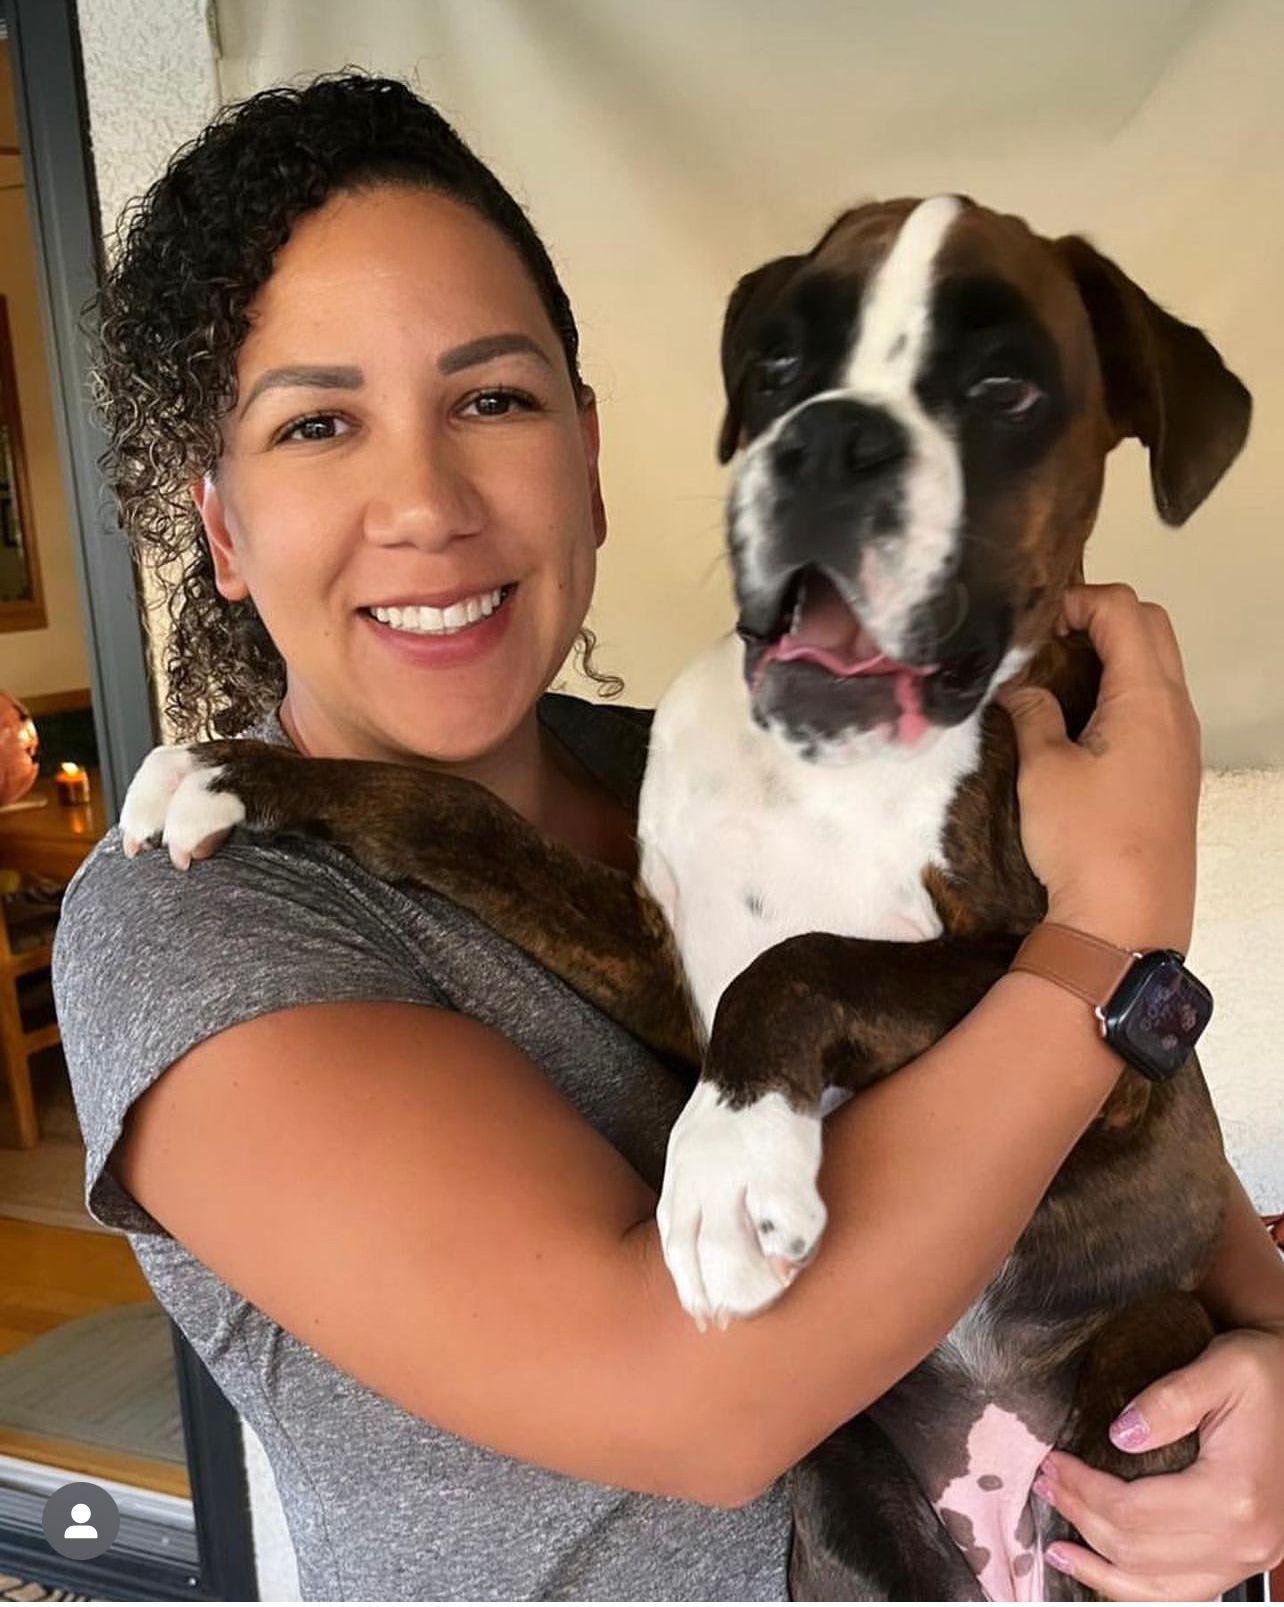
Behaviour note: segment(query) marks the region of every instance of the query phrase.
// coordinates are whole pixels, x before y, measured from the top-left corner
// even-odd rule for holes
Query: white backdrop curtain
[[[625,676],[631,701],[654,701],[678,665],[731,620],[721,549],[722,474],[712,455],[721,406],[716,346],[726,295],[739,274],[776,253],[807,248],[836,211],[861,198],[957,191],[1025,216],[1042,233],[1086,232],[1165,306],[1205,328],[1257,396],[1253,443],[1231,477],[1182,533],[1161,528],[1150,503],[1144,454],[1133,444],[1115,453],[1102,517],[1088,557],[1090,579],[1125,578],[1172,610],[1186,653],[1213,765],[1284,763],[1284,666],[1277,646],[1284,617],[1284,462],[1279,451],[1284,349],[1278,289],[1284,267],[1284,5],[1271,0],[837,0],[361,0],[218,0],[223,98],[350,62],[407,77],[443,110],[528,205],[560,266],[583,327],[586,375],[602,398],[606,489],[612,521],[594,615],[605,663]]]

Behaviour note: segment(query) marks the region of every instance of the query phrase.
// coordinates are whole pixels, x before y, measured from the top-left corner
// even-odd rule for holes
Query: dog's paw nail
[[[767,1257],[768,1266],[784,1288],[788,1288],[796,1278],[802,1267],[801,1262],[776,1256]]]

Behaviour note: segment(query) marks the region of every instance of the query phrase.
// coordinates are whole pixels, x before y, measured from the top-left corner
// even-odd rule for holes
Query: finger
[[[1059,1541],[1045,1553],[1045,1560],[1050,1566],[1075,1578],[1108,1601],[1154,1601],[1177,1602],[1218,1600],[1223,1591],[1240,1580],[1227,1577],[1222,1579],[1203,1573],[1184,1575],[1170,1568],[1161,1573],[1137,1572],[1120,1568],[1086,1548],[1067,1541]]]
[[[1125,687],[1154,681],[1162,673],[1150,630],[1146,625],[1141,603],[1131,587],[1122,585],[1084,586],[1071,587],[1064,595],[1063,607],[1067,621],[1073,629],[1086,630],[1102,663],[1101,695],[1103,699]]]
[[[1141,1534],[1151,1530],[1172,1533],[1207,1533],[1216,1520],[1217,1506],[1206,1472],[1197,1464],[1178,1474],[1159,1474],[1128,1481],[1093,1468],[1067,1453],[1057,1452],[1046,1458],[1038,1483],[1050,1490],[1051,1503],[1086,1534],[1104,1523],[1113,1533]]]
[[[1059,1483],[1043,1475],[1035,1485],[1035,1493],[1068,1520],[1092,1549],[1114,1565],[1139,1574],[1179,1570],[1195,1572],[1206,1566],[1209,1559],[1224,1554],[1223,1537],[1212,1529],[1219,1511],[1205,1490],[1201,1498],[1193,1501],[1182,1488],[1180,1476],[1138,1480],[1134,1486],[1084,1468],[1089,1477]],[[1134,1489],[1153,1484],[1173,1486],[1167,1493],[1145,1490],[1139,1499],[1131,1499]]]
[[[1165,674],[1183,686],[1186,684],[1184,665],[1177,637],[1169,615],[1161,606],[1153,603],[1142,603],[1142,611],[1159,663]]]
[[[1205,1353],[1193,1363],[1165,1375],[1142,1391],[1110,1426],[1109,1437],[1118,1449],[1132,1453],[1169,1445],[1199,1428],[1206,1416],[1225,1405],[1230,1387],[1222,1362],[1224,1352]]]
[[[996,697],[1012,719],[1020,760],[1025,763],[1039,752],[1066,742],[1067,736],[1062,710],[1054,695],[1045,688],[1026,686],[1015,689],[1002,689]]]

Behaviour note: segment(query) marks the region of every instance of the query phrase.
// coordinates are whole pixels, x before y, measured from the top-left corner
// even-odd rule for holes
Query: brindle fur
[[[214,788],[234,792],[246,807],[246,827],[260,834],[303,835],[333,842],[381,880],[418,886],[446,897],[476,915],[528,953],[670,1062],[694,1068],[697,1052],[689,1002],[669,930],[656,904],[630,877],[542,836],[486,789],[468,780],[387,763],[307,758],[278,745],[239,740],[195,744],[192,753],[222,771]]]

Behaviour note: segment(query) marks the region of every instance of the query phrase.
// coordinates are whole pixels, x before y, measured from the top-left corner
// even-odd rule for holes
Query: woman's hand
[[[1040,1491],[1078,1530],[1088,1545],[1057,1542],[1046,1558],[1110,1600],[1211,1600],[1250,1575],[1275,1567],[1284,1556],[1284,1327],[1237,1331],[1215,1339],[1196,1361],[1149,1386],[1111,1428],[1111,1439],[1123,1450],[1140,1451],[1169,1443],[1196,1429],[1200,1437],[1199,1457],[1186,1471],[1127,1482],[1091,1469],[1068,1453],[1051,1453],[1040,1476]]]
[[[1103,666],[1097,709],[1076,742],[1068,741],[1059,704],[1047,689],[1020,686],[998,695],[1013,720],[1019,749],[1018,789],[1022,841],[1031,867],[1048,890],[1048,917],[1130,949],[1171,948],[1187,952],[1193,922],[1196,824],[1201,767],[1200,736],[1171,622],[1161,607],[1141,602],[1127,585],[1072,587],[1063,600],[1066,627],[1087,632]]]

